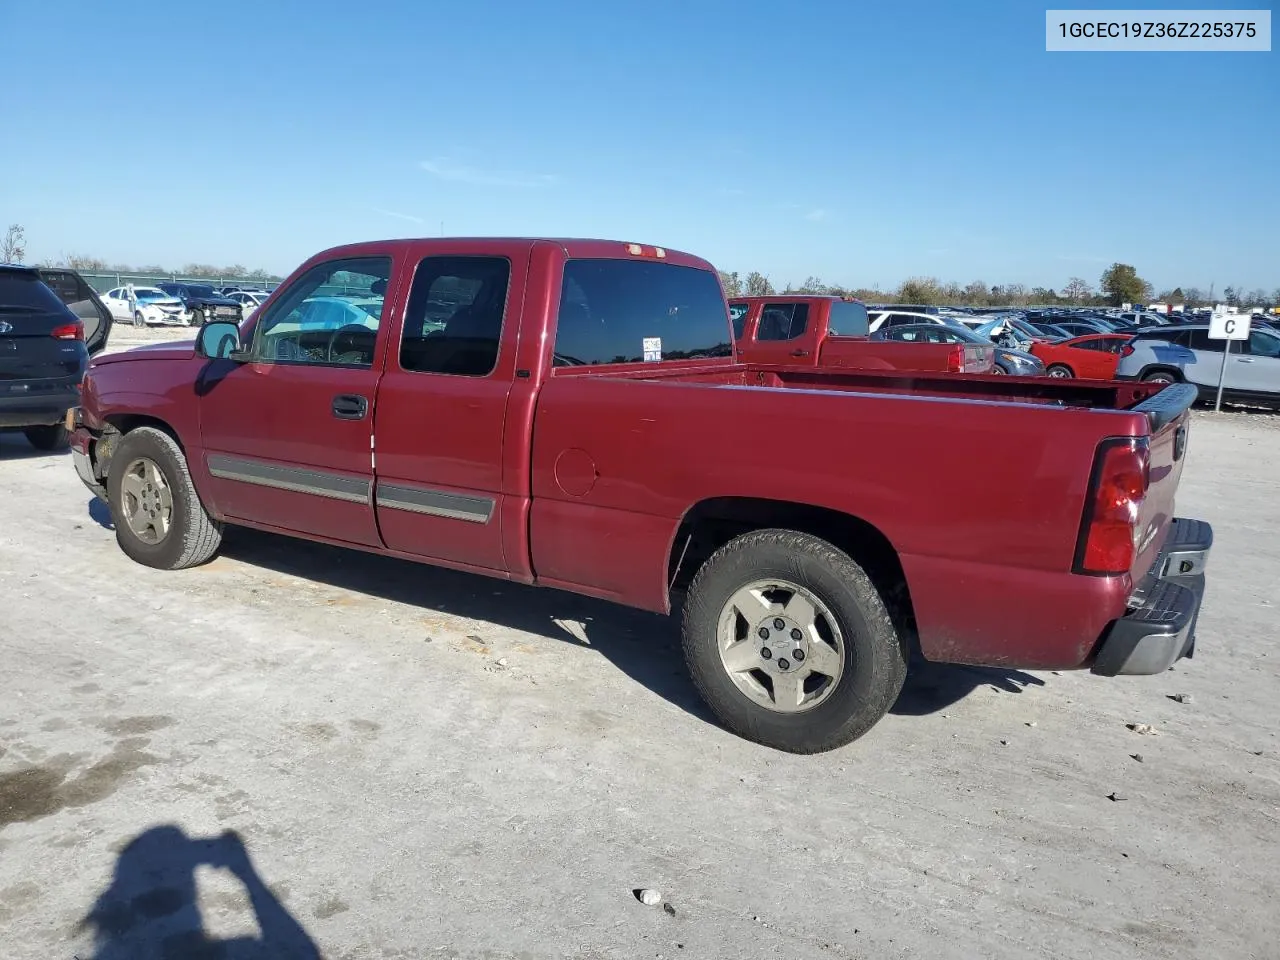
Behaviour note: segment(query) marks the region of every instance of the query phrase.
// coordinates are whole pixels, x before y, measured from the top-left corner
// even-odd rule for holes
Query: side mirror
[[[202,325],[196,344],[198,354],[209,359],[234,359],[233,354],[240,352],[239,331],[236,324],[223,321],[208,321]]]

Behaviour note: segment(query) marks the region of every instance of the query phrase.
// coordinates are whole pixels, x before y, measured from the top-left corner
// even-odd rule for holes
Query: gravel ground
[[[202,569],[166,574],[129,563],[64,455],[37,455],[15,434],[0,439],[0,953],[9,960],[167,956],[286,956],[286,946],[332,958],[957,958],[1276,958],[1280,921],[1280,756],[1275,635],[1280,542],[1280,416],[1196,414],[1179,511],[1214,522],[1217,540],[1196,658],[1159,677],[1118,679],[927,666],[913,677],[893,713],[858,744],[810,759],[775,753],[732,737],[708,721],[683,673],[671,622],[581,599],[247,532],[232,533],[221,557]],[[202,952],[181,933],[201,924],[211,940],[262,937],[274,945],[262,953]],[[671,908],[642,905],[633,889],[656,888]]]

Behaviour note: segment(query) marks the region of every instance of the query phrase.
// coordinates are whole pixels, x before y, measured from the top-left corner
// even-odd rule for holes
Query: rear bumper
[[[50,388],[33,389],[29,385],[19,382],[0,381],[0,428],[55,425],[62,422],[67,410],[77,405],[80,400],[78,378],[76,380]]]
[[[1157,674],[1165,671],[1181,658],[1193,656],[1199,611],[1205,588],[1205,569],[1213,540],[1212,527],[1204,521],[1181,518],[1174,520],[1166,543],[1146,579],[1135,593],[1130,610],[1108,628],[1097,649],[1091,672],[1104,676]]]

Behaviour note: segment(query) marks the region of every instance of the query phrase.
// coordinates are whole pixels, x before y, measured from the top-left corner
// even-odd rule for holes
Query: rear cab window
[[[717,275],[707,270],[668,263],[609,259],[579,258],[565,262],[552,367],[588,366],[732,357],[730,318]]]

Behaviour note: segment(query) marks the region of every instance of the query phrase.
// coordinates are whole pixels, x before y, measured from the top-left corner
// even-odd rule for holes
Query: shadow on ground
[[[228,529],[222,555],[256,566],[423,609],[489,622],[554,640],[592,647],[637,683],[707,723],[716,722],[697,692],[684,666],[677,620],[555,590],[525,586],[454,571],[233,527]],[[891,711],[896,715],[919,716],[946,709],[982,685],[1013,693],[1044,681],[1019,671],[916,662],[912,665],[906,686]],[[580,623],[585,642],[574,631]]]
[[[950,707],[977,689],[984,686],[1000,692],[1019,693],[1031,686],[1044,686],[1044,681],[1034,675],[1017,670],[931,663],[916,658],[911,665],[906,684],[890,712],[900,716],[924,716]]]
[[[325,546],[237,527],[227,528],[221,555],[262,568],[432,611],[489,622],[537,636],[595,649],[634,681],[707,723],[716,722],[698,695],[684,666],[677,620],[557,590],[539,588],[341,548]]]
[[[110,886],[99,896],[77,932],[91,931],[95,960],[177,960],[320,960],[320,951],[300,923],[287,910],[255,870],[241,838],[232,831],[213,838],[191,838],[175,825],[151,827],[128,843],[119,854]],[[206,930],[197,897],[196,870],[199,866],[225,870],[243,885],[260,935],[228,938],[212,938]]]
[[[93,521],[106,530],[114,531],[114,523],[108,505],[96,497],[92,497],[88,502],[87,510],[90,517]]]

